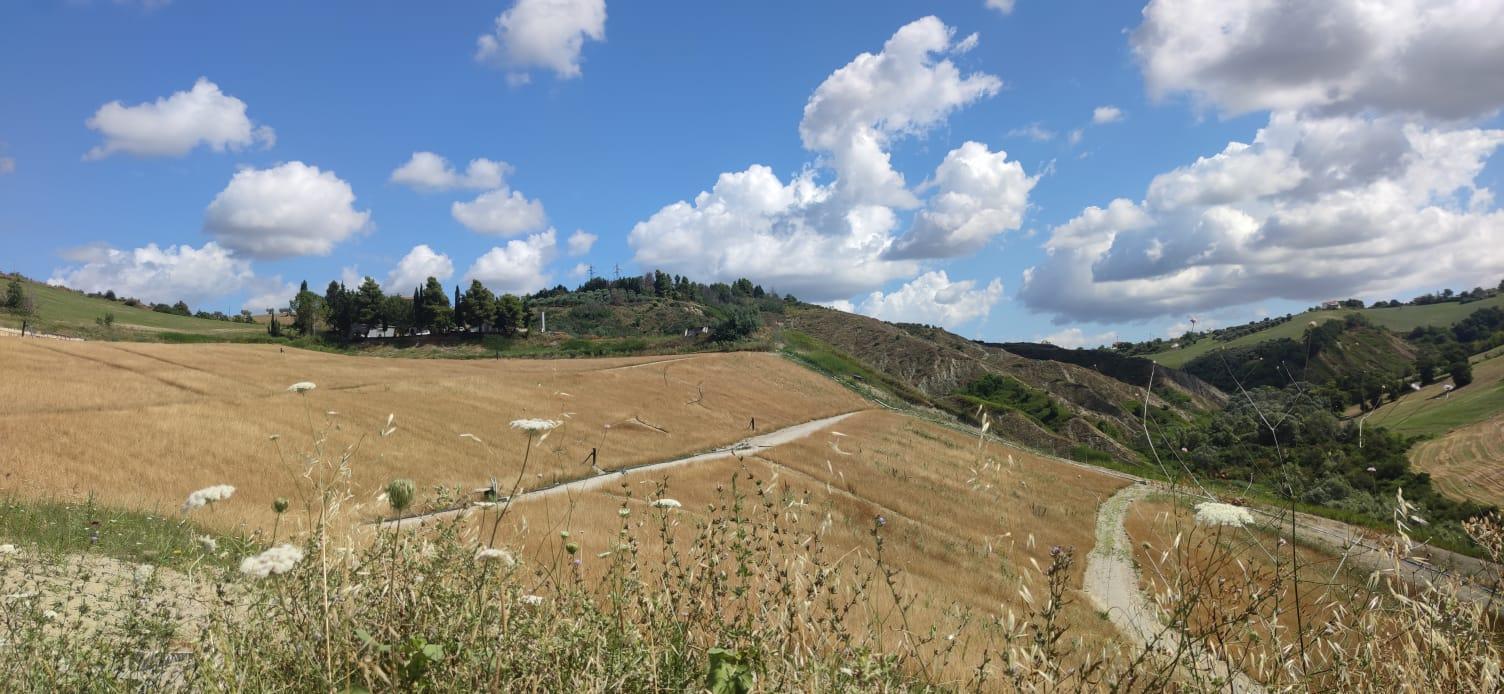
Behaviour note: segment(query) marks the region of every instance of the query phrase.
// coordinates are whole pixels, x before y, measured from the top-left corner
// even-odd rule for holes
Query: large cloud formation
[[[496,18],[494,32],[483,35],[477,41],[476,60],[508,69],[508,80],[515,85],[530,81],[529,70],[535,68],[551,70],[558,78],[569,79],[581,76],[580,55],[585,40],[603,41],[605,37],[606,7],[605,0],[517,0],[516,4]]]
[[[1504,4],[1474,0],[1375,2],[1367,0],[1154,0],[1143,10],[1144,22],[1132,35],[1132,42],[1152,94],[1184,92],[1231,113],[1265,110],[1312,110],[1351,113],[1371,109],[1422,114],[1450,120],[1497,110],[1504,92]]]
[[[553,280],[545,268],[556,256],[556,231],[551,228],[543,232],[531,235],[525,239],[515,239],[502,246],[494,247],[475,261],[465,274],[465,280],[478,280],[497,293],[527,294],[544,288]]]
[[[130,250],[95,248],[90,251],[82,265],[57,270],[48,283],[88,292],[100,292],[112,290],[122,297],[135,297],[149,302],[164,303],[184,300],[193,305],[240,290],[254,279],[249,261],[237,258],[228,250],[210,241],[200,248],[184,245],[161,247],[153,244]]]
[[[1491,192],[1475,184],[1488,156],[1504,144],[1504,129],[1426,127],[1397,117],[1312,116],[1284,112],[1273,114],[1251,143],[1231,143],[1221,152],[1153,178],[1143,201],[1115,200],[1105,208],[1091,207],[1053,231],[1045,246],[1049,259],[1026,272],[1020,298],[1032,308],[1056,313],[1061,319],[1115,321],[1237,305],[1268,299],[1315,300],[1358,294],[1379,294],[1458,281],[1494,283],[1504,268],[1504,213],[1493,208]]]
[[[420,244],[413,247],[397,264],[389,273],[386,286],[390,292],[400,293],[422,285],[428,277],[433,277],[442,282],[447,280],[453,275],[454,265],[449,256],[437,252],[426,244]]]
[[[945,271],[930,271],[890,292],[874,291],[858,303],[834,302],[835,307],[890,321],[923,323],[954,329],[977,319],[986,317],[1003,296],[1003,287],[1000,279],[993,279],[986,287],[978,288],[974,280],[951,281]]]
[[[236,173],[226,188],[219,193],[206,209],[204,229],[223,246],[256,258],[269,259],[308,255],[328,255],[336,244],[368,227],[370,213],[354,209],[355,196],[350,186],[331,171],[322,171],[317,167],[295,161],[266,169],[244,169]]]
[[[217,152],[241,150],[256,144],[269,147],[276,141],[271,128],[253,123],[246,114],[247,105],[240,99],[224,94],[216,84],[201,76],[189,91],[181,91],[149,103],[127,106],[116,100],[103,106],[85,123],[89,128],[100,132],[106,138],[104,143],[91,149],[84,157],[91,160],[101,159],[119,152],[140,156],[183,156],[201,144]]]
[[[1504,104],[1504,5],[1462,1],[1380,4],[1343,0],[1327,2],[1153,0],[1132,40],[1152,93],[1188,92],[1195,101],[1231,113],[1271,109],[1267,123],[1249,142],[1231,142],[1221,151],[1154,177],[1141,200],[1118,199],[1103,207],[1089,207],[1051,232],[1045,262],[1026,271],[1019,298],[1031,308],[1055,314],[1057,320],[1120,321],[1249,304],[1268,299],[1310,301],[1355,295],[1377,296],[1444,284],[1494,284],[1504,271],[1504,216],[1479,178],[1490,157],[1504,142],[1504,131],[1478,125]]]
[[[900,28],[877,53],[864,53],[830,75],[810,96],[798,129],[804,146],[820,158],[786,183],[763,164],[720,175],[714,186],[691,201],[672,203],[633,227],[628,239],[639,265],[726,281],[742,275],[805,298],[829,301],[873,290],[892,280],[916,275],[922,259],[952,257],[974,252],[1000,232],[1018,227],[1034,179],[1024,175],[1022,167],[979,143],[969,142],[947,154],[932,180],[915,192],[890,162],[889,150],[894,140],[921,135],[940,125],[955,110],[995,93],[1002,86],[999,78],[983,73],[964,75],[948,57],[976,45],[975,35],[956,41],[953,30],[934,17],[925,17]],[[901,212],[917,209],[913,228],[903,238],[897,235]],[[832,171],[835,179],[824,183],[819,174]]]

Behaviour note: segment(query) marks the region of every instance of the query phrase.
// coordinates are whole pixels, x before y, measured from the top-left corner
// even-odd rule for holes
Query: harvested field
[[[233,500],[195,515],[197,520],[219,530],[268,528],[272,523],[271,500],[289,496],[297,507],[303,456],[318,431],[326,455],[336,457],[348,446],[359,445],[351,472],[357,499],[365,499],[393,477],[411,477],[430,499],[435,486],[472,489],[492,479],[515,480],[528,438],[507,424],[531,416],[565,422],[530,450],[525,487],[590,475],[589,452],[597,450],[596,465],[607,470],[706,450],[746,438],[753,422],[761,432],[868,406],[841,386],[776,356],[758,353],[707,354],[657,363],[659,359],[440,361],[350,357],[261,345],[180,345],[61,342],[17,339],[0,341],[0,441],[0,492],[72,499],[93,496],[106,505],[174,512],[190,491],[220,483],[237,487]],[[311,380],[319,387],[305,396],[287,392],[289,384]],[[394,414],[397,434],[378,437],[389,414]],[[486,444],[459,437],[468,432]]]
[[[1029,610],[1019,591],[1026,584],[1037,599],[1043,589],[1037,565],[1048,568],[1052,546],[1075,548],[1066,613],[1074,657],[1085,657],[1118,637],[1111,624],[1096,614],[1080,590],[1086,555],[1093,544],[1093,521],[1098,504],[1125,483],[992,442],[982,451],[975,437],[896,413],[876,411],[857,414],[808,437],[750,455],[673,468],[658,475],[627,475],[618,483],[569,496],[552,494],[519,501],[511,510],[499,537],[545,565],[563,560],[562,530],[577,544],[585,575],[603,571],[617,545],[625,508],[630,523],[656,523],[661,512],[648,504],[661,493],[684,504],[668,515],[675,544],[682,546],[714,509],[723,510],[736,489],[751,507],[767,503],[788,523],[785,536],[769,540],[803,548],[818,538],[829,560],[869,562],[874,558],[876,518],[883,517],[884,561],[901,570],[897,580],[902,593],[918,596],[909,614],[916,632],[955,625],[964,614],[1001,616],[1009,609],[1022,616]],[[888,590],[879,580],[865,592],[873,599],[855,619],[889,620],[884,629],[899,631]],[[642,549],[651,558],[661,554],[662,544]],[[809,566],[790,566],[790,573],[807,574]],[[488,519],[477,516],[477,524],[489,529]]]
[[[1504,414],[1493,418],[1454,430],[1438,438],[1422,442],[1413,449],[1410,456],[1412,463],[1418,470],[1429,473],[1438,490],[1457,498],[1471,500],[1484,504],[1504,506]]]

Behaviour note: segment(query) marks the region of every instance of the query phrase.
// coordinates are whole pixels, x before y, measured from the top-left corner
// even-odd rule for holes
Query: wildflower
[[[510,426],[515,429],[519,429],[531,433],[546,432],[558,427],[561,423],[555,420],[539,419],[520,419],[511,421]]]
[[[287,392],[305,393],[315,389],[316,385],[311,382],[304,381],[293,384],[287,388]]]
[[[482,548],[477,553],[475,559],[478,563],[496,562],[509,567],[515,566],[515,559],[509,552],[503,549],[489,548]]]
[[[393,510],[400,512],[406,509],[411,503],[415,495],[416,489],[415,484],[409,479],[395,479],[388,484],[385,491],[386,501]]]
[[[1208,526],[1229,526],[1240,527],[1253,523],[1252,515],[1246,508],[1230,504],[1214,502],[1204,502],[1196,505],[1196,512],[1195,519],[1198,524]]]
[[[218,501],[228,500],[235,490],[234,486],[226,485],[216,485],[196,491],[189,495],[183,506],[182,511],[187,512]]]
[[[630,515],[630,510],[624,506],[618,510],[618,515],[622,517],[626,517]]]
[[[669,509],[677,509],[682,507],[682,504],[677,500],[669,498],[661,498],[652,502],[652,506],[656,508]]]
[[[541,596],[529,594],[520,597],[519,600],[522,604],[534,606],[542,605],[545,599]]]
[[[879,515],[875,517],[875,522],[878,527],[882,527],[886,525],[886,519],[884,515]]]
[[[275,513],[280,514],[284,513],[289,508],[289,502],[287,498],[283,497],[279,497],[274,500],[272,507]]]
[[[259,578],[264,578],[272,574],[281,574],[292,570],[303,558],[303,551],[297,547],[287,544],[283,544],[267,550],[258,555],[245,558],[240,565],[240,571],[244,574]]]
[[[214,553],[218,548],[216,539],[209,536],[199,536],[196,540],[199,545],[205,553]]]
[[[50,609],[43,611],[43,618],[48,621],[52,621],[57,619],[59,617],[58,613]]]
[[[575,555],[579,552],[580,548],[578,544],[573,542],[567,542],[564,547],[567,553],[571,555]]]

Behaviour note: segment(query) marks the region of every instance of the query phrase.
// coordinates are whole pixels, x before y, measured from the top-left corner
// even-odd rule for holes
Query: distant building
[[[1338,300],[1328,300],[1322,302],[1321,307],[1324,310],[1335,310],[1341,307],[1341,302]]]

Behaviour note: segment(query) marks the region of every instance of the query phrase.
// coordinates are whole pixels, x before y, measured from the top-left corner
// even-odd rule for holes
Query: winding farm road
[[[1134,501],[1149,495],[1154,490],[1147,484],[1131,484],[1107,499],[1101,506],[1097,518],[1095,546],[1089,555],[1083,583],[1084,590],[1098,609],[1106,613],[1110,621],[1138,648],[1152,647],[1167,655],[1180,652],[1178,634],[1165,628],[1160,619],[1158,608],[1141,590],[1138,573],[1134,566],[1132,545],[1124,526],[1128,509]],[[1240,670],[1234,670],[1230,679],[1228,663],[1190,647],[1191,655],[1198,669],[1210,677],[1226,683],[1223,692],[1262,692],[1263,688]]]
[[[624,476],[665,470],[683,466],[749,454],[802,439],[850,417],[870,410],[859,410],[797,424],[748,438],[729,446],[702,453],[669,460],[613,470],[572,481],[525,491],[516,495],[515,499],[532,499],[561,494],[580,493],[616,483]],[[467,511],[469,506],[379,522],[381,528],[409,527],[427,522],[452,518]]]

